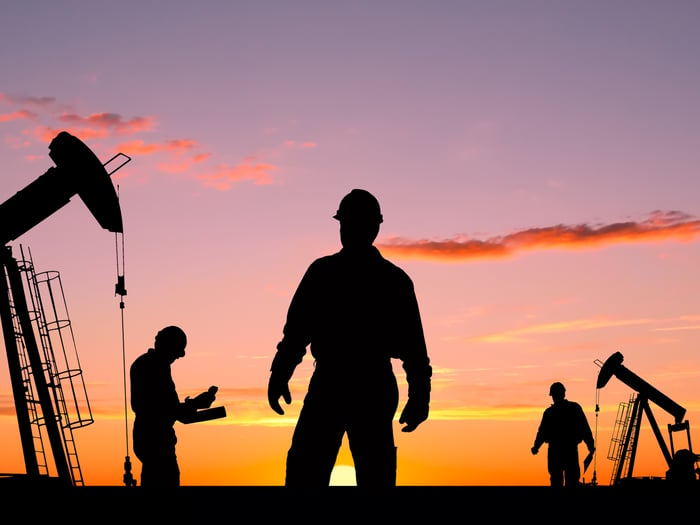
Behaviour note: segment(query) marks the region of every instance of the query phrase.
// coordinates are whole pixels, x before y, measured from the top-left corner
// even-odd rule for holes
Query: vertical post
[[[2,275],[0,279],[0,322],[2,326],[15,407],[27,475],[32,478],[38,478],[39,472],[37,457],[32,435],[30,415],[28,409],[28,401],[23,379],[19,354],[12,316],[10,297],[6,273],[6,262],[11,259],[9,250],[7,246],[2,255]]]
[[[59,479],[71,485],[73,484],[71,473],[66,456],[62,435],[59,428],[51,394],[44,374],[41,357],[30,318],[23,284],[16,260],[9,256],[4,262],[9,280],[11,293],[14,300],[15,311],[19,321],[33,377],[53,454],[53,458]]]

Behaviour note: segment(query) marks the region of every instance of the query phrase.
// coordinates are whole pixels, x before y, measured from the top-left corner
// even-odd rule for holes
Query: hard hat
[[[563,395],[564,394],[566,390],[564,386],[561,382],[554,382],[550,387],[549,394],[550,396],[554,395],[559,394]]]
[[[336,213],[333,217],[340,221],[348,219],[353,220],[359,220],[380,223],[384,221],[381,212],[379,202],[372,194],[365,190],[359,189],[354,189],[342,199]]]

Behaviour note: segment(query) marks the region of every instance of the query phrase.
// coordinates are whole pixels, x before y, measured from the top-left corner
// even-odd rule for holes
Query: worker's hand
[[[406,425],[401,428],[402,432],[412,432],[423,422],[428,419],[429,409],[429,403],[422,401],[415,401],[409,397],[409,398],[405,406],[399,419],[399,423]]]
[[[533,455],[537,455],[539,450],[539,447],[533,446],[531,449],[531,451]]]
[[[216,386],[212,386],[206,391],[201,393],[192,399],[186,397],[186,402],[190,403],[197,409],[202,409],[209,408],[215,399],[215,395],[218,390]]]
[[[279,398],[282,397],[288,406],[292,400],[288,384],[288,381],[281,379],[273,373],[270,377],[268,385],[268,402],[271,408],[278,414],[283,415],[284,411],[280,405]]]

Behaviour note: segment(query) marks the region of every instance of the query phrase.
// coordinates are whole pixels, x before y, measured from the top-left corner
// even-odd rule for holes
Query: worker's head
[[[383,220],[378,200],[368,191],[361,189],[354,189],[343,198],[334,217],[340,222],[341,243],[347,248],[353,248],[369,246],[373,243],[379,231],[379,226]]]
[[[168,326],[157,332],[155,339],[154,348],[159,351],[163,351],[170,356],[171,362],[178,358],[184,357],[185,353],[185,348],[187,344],[187,338],[185,332],[180,328],[176,326]]]
[[[550,387],[549,394],[553,399],[554,401],[564,399],[566,390],[564,386],[561,382],[554,382]]]

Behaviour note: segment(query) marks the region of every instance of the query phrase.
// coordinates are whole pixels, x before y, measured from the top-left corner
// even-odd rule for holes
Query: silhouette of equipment
[[[13,257],[9,246],[5,246],[0,255],[4,275],[0,282],[0,315],[27,477],[32,480],[50,478],[49,465],[41,439],[42,431],[48,437],[58,479],[69,485],[82,484],[82,479],[71,433],[72,423],[65,405],[64,389],[60,387],[61,373],[57,370],[49,330],[41,321],[44,317],[43,306],[37,307],[31,285],[36,281],[32,270],[27,278],[27,293],[22,275],[27,274],[26,261],[22,260],[22,265]],[[118,196],[109,177],[131,159],[120,153],[103,165],[89,148],[77,138],[62,130],[49,144],[49,155],[55,164],[33,182],[0,205],[0,242],[4,245],[24,234],[67,204],[77,194],[102,228],[115,233],[124,233]],[[104,167],[120,155],[128,159],[110,173]],[[81,372],[79,368],[67,371],[69,378]]]
[[[686,409],[636,375],[622,364],[624,357],[619,351],[609,357],[605,363],[596,362],[600,369],[597,381],[597,389],[604,388],[613,375],[637,392],[629,412],[629,405],[622,405],[623,416],[618,415],[617,421],[620,431],[613,434],[609,458],[617,461],[613,473],[612,484],[618,484],[622,481],[632,479],[640,428],[643,414],[647,417],[668,467],[666,474],[667,479],[675,482],[682,481],[697,480],[697,470],[694,465],[700,460],[700,456],[693,454],[688,420],[684,420]],[[674,419],[674,424],[668,424],[670,450],[665,441],[649,405],[650,401],[670,414]],[[685,431],[689,448],[674,451],[673,434],[680,431]]]

